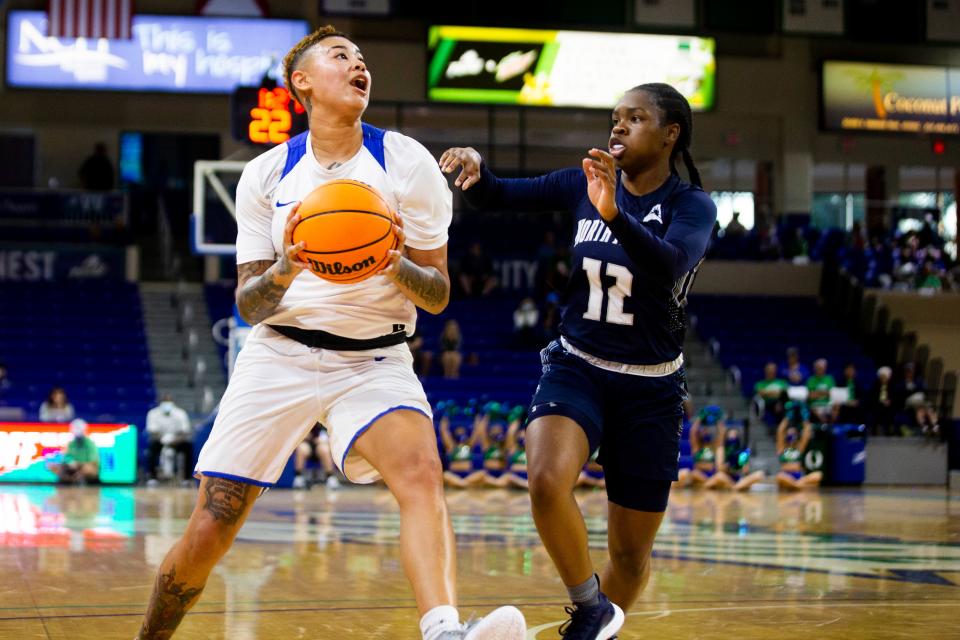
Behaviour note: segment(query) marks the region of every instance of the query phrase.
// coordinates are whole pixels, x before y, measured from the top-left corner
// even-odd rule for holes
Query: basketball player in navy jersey
[[[534,520],[540,535],[571,596],[570,619],[560,630],[565,639],[604,640],[613,637],[624,623],[624,611],[634,603],[649,579],[652,544],[666,508],[671,482],[676,480],[685,388],[682,351],[686,296],[702,261],[716,216],[716,207],[700,187],[699,175],[690,155],[692,116],[687,100],[668,84],[644,84],[628,91],[614,108],[608,149],[590,149],[580,168],[561,170],[531,179],[497,179],[473,148],[449,148],[438,161],[445,174],[461,169],[455,182],[471,205],[483,209],[572,210],[576,217],[572,273],[562,297],[561,337],[542,351],[543,373],[531,406],[527,438],[528,474]],[[598,578],[588,551],[586,527],[572,492],[585,462],[596,447],[607,478],[609,563]],[[681,157],[693,184],[681,180],[674,166]]]

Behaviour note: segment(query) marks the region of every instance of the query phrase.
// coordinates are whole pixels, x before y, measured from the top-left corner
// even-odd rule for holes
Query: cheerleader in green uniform
[[[444,472],[444,481],[447,486],[458,488],[466,488],[481,483],[484,478],[483,470],[476,468],[473,461],[473,448],[477,441],[478,430],[475,426],[479,418],[473,414],[473,425],[469,422],[472,412],[469,407],[462,409],[450,403],[443,406],[438,405],[437,412],[442,414],[440,421],[440,435],[448,463],[447,468]]]
[[[777,430],[777,451],[780,463],[780,471],[777,476],[777,487],[784,490],[799,490],[818,487],[822,479],[822,472],[818,471],[805,473],[803,467],[803,456],[812,437],[812,426],[809,420],[809,415],[805,407],[798,403],[788,403],[787,415],[780,423]]]
[[[745,491],[765,476],[762,470],[750,472],[749,463],[751,452],[750,448],[744,445],[739,428],[728,428],[722,438],[723,446],[718,449],[718,475],[724,476],[721,484],[730,486],[734,491]]]
[[[583,468],[577,482],[577,486],[584,486],[600,488],[605,488],[605,478],[603,468],[598,462],[599,448],[592,453],[592,454]]]
[[[721,440],[725,427],[725,416],[723,410],[715,405],[709,405],[700,411],[691,426],[690,435],[691,450],[693,451],[694,465],[687,478],[680,477],[679,482],[688,481],[691,485],[708,489],[723,489],[732,487],[731,479],[725,474],[718,474],[717,460],[718,456],[716,441]]]
[[[506,439],[507,465],[505,472],[497,478],[489,477],[488,482],[491,486],[520,488],[526,490],[528,489],[526,448],[525,450],[526,420],[526,409],[522,406],[515,406],[508,416],[509,424]]]

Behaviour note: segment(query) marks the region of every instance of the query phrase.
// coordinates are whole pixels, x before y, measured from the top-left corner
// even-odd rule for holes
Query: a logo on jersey
[[[658,203],[652,208],[648,214],[644,217],[642,222],[647,222],[653,220],[657,221],[658,223],[662,224],[662,219],[661,204]]]
[[[278,201],[276,204],[276,208],[283,208],[296,203],[297,202],[295,199],[294,201],[290,201],[285,203],[282,203]]]
[[[361,271],[374,265],[376,261],[373,256],[369,257],[352,265],[345,265],[340,262],[325,262],[311,258],[307,260],[312,271],[318,274],[343,275]]]

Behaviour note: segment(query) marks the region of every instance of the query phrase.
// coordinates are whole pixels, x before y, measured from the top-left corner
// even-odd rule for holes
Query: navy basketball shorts
[[[671,483],[677,479],[684,400],[687,396],[684,368],[666,376],[650,377],[612,372],[598,367],[567,351],[557,340],[541,352],[543,372],[531,405],[529,421],[549,415],[562,415],[575,421],[585,432],[591,452],[599,448],[598,461],[604,469],[608,499],[615,504],[635,510],[657,512],[665,511]]]

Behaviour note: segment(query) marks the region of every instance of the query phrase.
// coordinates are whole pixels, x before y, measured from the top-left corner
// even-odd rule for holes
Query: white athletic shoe
[[[332,474],[327,477],[326,481],[326,485],[327,489],[332,490],[336,490],[340,488],[341,484],[336,475]]]
[[[302,476],[295,476],[292,486],[295,489],[305,489],[307,485],[306,484],[306,479]]]
[[[464,626],[463,640],[525,640],[526,632],[526,624],[524,616],[515,606],[505,606],[496,609],[482,618],[467,622]]]

